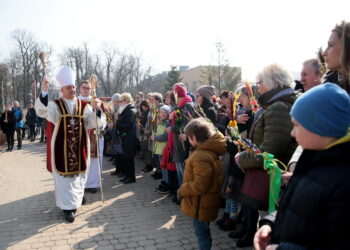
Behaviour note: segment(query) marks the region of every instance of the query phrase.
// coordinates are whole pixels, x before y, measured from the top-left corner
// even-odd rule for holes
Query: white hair
[[[292,87],[293,83],[294,85],[294,80],[292,74],[283,67],[280,65],[276,64],[272,64],[265,67],[259,72],[257,76],[257,81],[260,82],[261,80],[268,90],[270,90],[276,88]]]
[[[129,93],[123,93],[120,95],[120,99],[118,100],[124,100],[128,102],[126,103],[132,103],[133,101],[133,99]]]

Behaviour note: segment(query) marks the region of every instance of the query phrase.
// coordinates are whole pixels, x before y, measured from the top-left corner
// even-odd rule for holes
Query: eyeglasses
[[[257,87],[258,86],[262,86],[260,85],[264,82],[263,81],[260,81],[256,82]]]
[[[92,88],[88,87],[82,87],[83,89],[90,90]]]

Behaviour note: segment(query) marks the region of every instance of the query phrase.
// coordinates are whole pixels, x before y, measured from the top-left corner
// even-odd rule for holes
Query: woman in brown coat
[[[213,125],[203,118],[199,118],[191,120],[186,126],[184,131],[194,149],[187,160],[185,168],[183,183],[178,191],[178,197],[182,198],[181,205],[182,212],[193,219],[193,228],[198,240],[199,249],[210,249],[212,240],[210,233],[209,222],[216,220],[220,202],[220,191],[222,183],[221,177],[222,173],[222,164],[219,159],[219,155],[223,155],[226,151],[226,141],[223,135],[219,132],[215,131]]]

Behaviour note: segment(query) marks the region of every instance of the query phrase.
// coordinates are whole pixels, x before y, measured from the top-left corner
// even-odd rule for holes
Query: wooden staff
[[[47,75],[47,68],[46,53],[44,51],[40,51],[39,56],[40,61],[43,68],[44,75],[43,77],[44,79]],[[48,91],[49,87],[48,85],[48,81],[42,81],[44,82],[44,86],[41,86],[45,89],[47,89],[44,91]],[[35,88],[36,90],[36,85]],[[36,99],[36,96],[35,97]]]
[[[96,127],[95,131],[97,147],[98,169],[99,167],[100,171],[100,179],[101,195],[101,199],[102,205],[104,202],[103,188],[102,181],[102,171],[100,159],[99,144],[99,130],[97,122],[97,115],[98,111],[99,110],[95,109],[95,115],[96,113],[95,119]],[[92,86],[92,99],[95,100],[96,100],[96,90],[98,83],[98,82],[97,78],[95,74],[92,74],[89,79],[89,81]]]
[[[38,56],[40,61],[43,68],[43,78],[46,77],[47,73],[47,68],[46,53],[42,51],[41,50]],[[34,83],[35,99],[36,97],[37,84],[35,80],[34,79]],[[48,89],[48,86],[45,86],[45,88],[47,87]]]
[[[44,75],[45,76],[46,76],[46,72],[47,66],[46,56],[45,52],[41,51],[39,54],[39,58],[43,67]]]

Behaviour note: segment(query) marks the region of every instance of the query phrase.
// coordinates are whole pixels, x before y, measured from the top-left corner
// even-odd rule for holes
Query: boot
[[[241,229],[231,232],[228,235],[229,237],[235,239],[239,239],[243,237],[246,233],[246,229],[242,227]]]
[[[229,216],[229,214],[225,213],[224,213],[221,219],[219,219],[214,223],[219,226],[223,224]]]
[[[236,219],[227,218],[223,224],[219,226],[220,229],[224,231],[233,230],[236,228]]]
[[[239,239],[236,243],[236,246],[239,247],[248,247],[253,245],[253,242],[254,236],[257,230],[257,224],[259,216],[259,215],[258,211],[248,206],[244,205],[244,215],[246,219],[246,226],[247,228],[246,232],[243,237]]]
[[[162,181],[161,182],[157,187],[156,185],[155,190],[156,192],[163,188],[163,187],[165,183],[166,182]]]
[[[251,232],[247,232],[243,237],[236,242],[236,247],[242,248],[247,247],[249,247],[253,245],[253,241],[255,233],[254,231],[254,234],[251,230]]]
[[[167,183],[163,182],[163,186],[162,184],[158,190],[158,193],[161,194],[168,194],[169,192],[168,186]]]
[[[144,172],[149,172],[153,170],[153,168],[151,164],[146,164],[145,168],[141,170]]]
[[[152,177],[155,179],[162,179],[162,173],[160,172],[155,172],[155,173]]]

